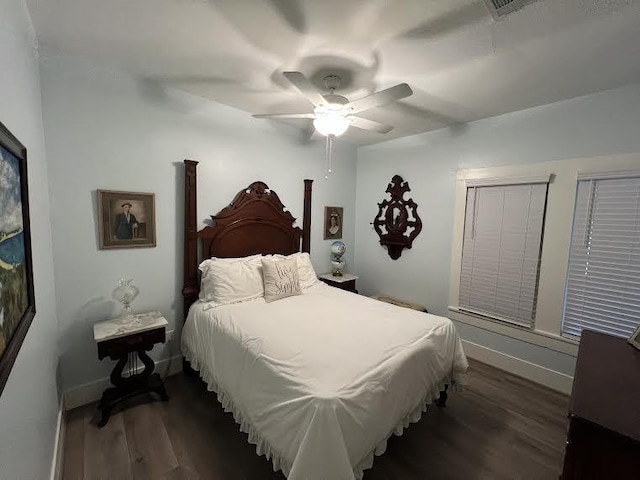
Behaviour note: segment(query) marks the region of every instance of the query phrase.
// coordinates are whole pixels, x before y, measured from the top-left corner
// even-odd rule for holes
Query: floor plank
[[[445,409],[434,408],[417,423],[406,429],[401,437],[390,437],[385,455],[376,458],[373,469],[365,471],[364,480],[445,479],[540,480],[558,478],[564,453],[566,418],[568,397],[486,365],[471,361],[471,387],[450,397]],[[283,480],[284,475],[272,471],[271,463],[257,454],[229,413],[225,413],[216,398],[199,379],[177,375],[167,380],[167,389],[171,398],[169,402],[143,403],[149,399],[144,398],[113,415],[106,427],[99,429],[88,421],[95,411],[95,405],[82,407],[67,414],[67,434],[65,442],[64,478],[69,480],[104,479],[223,480]]]
[[[84,479],[91,480],[117,479],[122,480],[132,480],[133,478],[123,419],[121,413],[112,416],[106,426],[97,429],[93,415],[93,408],[90,408],[84,418]]]
[[[63,464],[63,470],[65,478],[72,480],[82,480],[84,477],[84,429],[85,417],[88,412],[86,409],[76,409],[66,413],[65,446]]]
[[[157,402],[147,405],[137,405],[133,408],[126,410],[122,413],[125,429],[129,455],[135,480],[150,480],[159,478],[172,472],[179,467],[171,442],[161,418],[160,406]]]
[[[173,383],[169,388],[171,392],[171,400],[163,404],[162,419],[170,436],[176,457],[182,470],[182,474],[187,478],[200,479],[213,478],[213,472],[219,472],[223,467],[219,459],[219,441],[214,440],[219,431],[212,409],[206,407],[213,405],[215,410],[221,407],[207,395],[202,385],[197,385],[193,388],[180,389],[178,394]],[[202,425],[207,425],[214,431],[208,432]]]

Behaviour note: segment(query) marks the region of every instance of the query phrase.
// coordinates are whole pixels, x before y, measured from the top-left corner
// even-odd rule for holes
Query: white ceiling
[[[640,83],[640,0],[541,0],[495,22],[482,0],[55,0],[27,0],[44,55],[74,55],[140,76],[142,86],[178,88],[251,113],[273,113],[310,112],[313,107],[279,73],[285,70],[300,70],[320,86],[326,73],[340,73],[347,82],[339,92],[352,100],[404,81],[412,87],[414,95],[397,103],[366,111],[361,116],[397,127],[386,135],[351,129],[345,135],[352,143],[363,145],[432,130],[633,83]],[[309,127],[308,120],[294,120],[302,127]]]

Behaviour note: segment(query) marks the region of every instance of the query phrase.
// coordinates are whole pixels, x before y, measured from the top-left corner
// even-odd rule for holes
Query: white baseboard
[[[56,435],[50,473],[50,480],[62,480],[63,459],[64,447],[66,429],[64,403],[65,402],[61,401],[57,418]]]
[[[68,410],[97,401],[101,398],[103,391],[111,385],[109,377],[105,377],[96,381],[74,387],[64,392],[64,409]],[[182,369],[182,355],[178,355],[165,359],[161,360],[155,363],[155,372],[164,376],[167,369],[169,369],[166,375],[170,376],[180,372]],[[144,367],[142,366],[137,370],[142,371]]]
[[[467,356],[500,369],[527,379],[555,390],[568,395],[571,393],[573,382],[573,377],[506,354],[468,341],[462,340],[464,350]]]

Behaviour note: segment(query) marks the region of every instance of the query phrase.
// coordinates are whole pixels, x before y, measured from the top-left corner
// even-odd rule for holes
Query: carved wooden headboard
[[[198,255],[198,238],[202,241],[202,259],[213,257],[241,257],[258,253],[267,254],[279,253],[287,255],[299,251],[310,252],[311,204],[312,180],[304,180],[304,195],[303,228],[293,226],[296,220],[284,207],[277,194],[262,182],[255,182],[238,192],[230,204],[212,217],[212,224],[197,232],[197,212],[196,208],[197,190],[196,161],[185,160],[184,274],[183,295],[185,320],[190,306],[197,300],[199,291],[197,268],[201,260]]]

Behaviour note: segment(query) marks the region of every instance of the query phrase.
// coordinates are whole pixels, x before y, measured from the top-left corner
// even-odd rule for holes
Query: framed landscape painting
[[[147,193],[105,190],[97,190],[99,234],[100,249],[147,247],[156,247],[155,219],[155,197],[153,193]]]
[[[26,149],[9,131],[4,125],[0,122],[0,395],[1,395],[29,327],[35,315],[35,304],[33,282],[27,180],[27,166]]]

